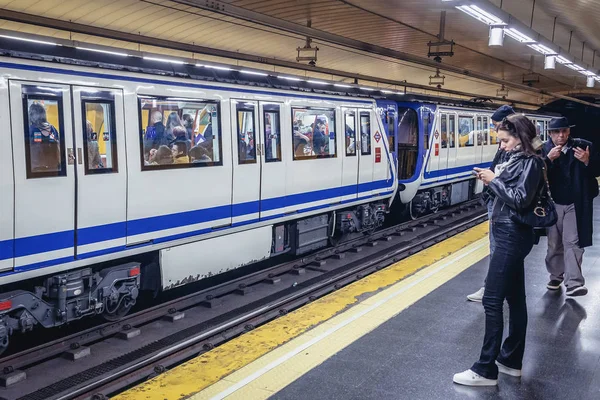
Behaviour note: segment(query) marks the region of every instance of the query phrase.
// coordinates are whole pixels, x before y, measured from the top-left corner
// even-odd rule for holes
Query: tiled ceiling
[[[309,19],[314,29],[421,57],[427,57],[428,41],[437,41],[441,11],[447,11],[445,38],[456,41],[454,57],[445,57],[442,63],[483,73],[513,82],[522,83],[523,75],[533,71],[540,74],[540,81],[533,87],[563,94],[586,92],[584,77],[559,65],[555,71],[544,71],[542,55],[508,38],[502,48],[491,48],[487,46],[488,27],[455,9],[451,1],[428,0],[226,0],[222,2],[305,26]],[[304,37],[173,1],[148,0],[0,0],[0,8],[8,10],[124,32],[290,61],[295,61],[297,47],[304,44]],[[599,25],[600,1],[539,0],[534,16],[532,28],[549,38],[555,30],[556,42],[565,48],[565,34],[570,25],[579,25],[574,38],[568,38],[574,48],[587,40],[587,50],[583,44],[584,61],[590,64],[594,61],[593,47],[600,45]],[[317,66],[394,80],[427,85],[435,70],[401,60],[314,40],[319,49]],[[8,21],[0,20],[0,28],[138,50],[138,44]],[[454,73],[444,73],[446,79],[445,88],[486,96],[495,96],[500,86]],[[530,25],[528,14],[532,9],[530,0],[503,0],[503,9]],[[521,90],[510,90],[509,98],[538,103],[550,98]],[[205,56],[143,46],[142,50],[202,59],[210,58]],[[560,15],[560,29],[554,29],[554,15]],[[499,7],[499,0],[491,2]]]

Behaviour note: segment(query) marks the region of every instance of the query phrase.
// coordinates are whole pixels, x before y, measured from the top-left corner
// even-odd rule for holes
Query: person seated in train
[[[183,136],[182,140],[176,140],[172,145],[171,149],[174,161],[172,162],[175,164],[186,164],[190,163],[190,158],[189,160],[188,153],[189,145],[187,140]]]
[[[199,144],[201,145],[194,146],[189,152],[190,163],[201,163],[212,162],[212,160],[206,146],[203,146],[203,144]]]
[[[303,157],[307,156],[312,155],[312,150],[310,146],[310,140],[307,136],[296,131],[293,136],[294,144],[294,151],[295,157]]]
[[[47,121],[47,117],[46,110],[42,104],[34,103],[29,106],[28,114],[29,124],[30,163],[32,171],[36,171],[40,172],[47,171],[57,171],[61,170],[60,139],[59,134],[55,127]]]
[[[174,163],[174,159],[172,151],[169,147],[165,145],[161,145],[157,150],[154,159],[154,165],[161,165],[172,164]]]
[[[160,146],[169,144],[165,137],[165,127],[162,121],[164,117],[160,111],[154,111],[151,116],[151,125],[146,128],[144,139],[144,153],[149,154],[150,149],[158,149]]]
[[[318,155],[324,155],[328,154],[328,150],[329,140],[327,133],[327,126],[325,121],[321,119],[317,119],[316,124],[315,122],[316,127],[313,136],[313,151]]]
[[[165,135],[168,141],[171,142],[175,140],[175,135],[173,131],[174,128],[179,127],[183,128],[187,136],[187,132],[177,112],[171,112],[168,117],[165,129]]]
[[[88,159],[88,169],[94,169],[103,168],[103,167],[99,150],[99,146],[97,140],[97,134],[94,132],[92,123],[88,120],[86,123],[87,147]]]

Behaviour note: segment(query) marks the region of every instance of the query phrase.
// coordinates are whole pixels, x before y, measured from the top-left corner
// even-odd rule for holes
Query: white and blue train
[[[134,305],[140,290],[166,290],[281,254],[302,254],[327,246],[331,240],[347,234],[372,231],[382,225],[394,203],[401,204],[414,216],[472,198],[479,190],[470,174],[473,167],[488,165],[498,147],[489,125],[492,111],[446,106],[426,101],[402,101],[329,92],[285,90],[272,85],[246,85],[9,58],[0,58],[0,159],[0,352],[7,347],[10,333],[30,331],[35,325],[54,327],[88,315],[102,314],[109,319],[118,319]],[[547,118],[534,115],[540,125]]]

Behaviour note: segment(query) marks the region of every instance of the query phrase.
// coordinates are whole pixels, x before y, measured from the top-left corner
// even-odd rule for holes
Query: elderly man
[[[504,118],[515,113],[514,109],[507,105],[503,105],[496,110],[491,117],[492,124],[497,127]],[[485,186],[482,195],[483,200],[487,203],[489,220],[491,221],[491,213],[493,206],[493,198],[487,188]],[[499,147],[490,167],[490,170],[494,171],[496,165],[503,162],[504,151]],[[467,296],[467,300],[475,302],[482,302],[485,286],[474,293]],[[490,243],[490,257],[494,250],[495,244],[491,229],[489,235]]]
[[[588,293],[582,271],[582,260],[584,248],[592,245],[593,211],[593,200],[598,194],[598,181],[594,178],[600,175],[600,161],[596,156],[591,142],[570,137],[570,127],[566,117],[554,118],[549,122],[548,129],[550,139],[544,146],[543,152],[547,166],[549,184],[552,197],[555,202],[559,219],[555,226],[548,229],[548,249],[545,263],[551,278],[546,287],[550,290],[557,290],[563,282],[568,296],[582,296]]]

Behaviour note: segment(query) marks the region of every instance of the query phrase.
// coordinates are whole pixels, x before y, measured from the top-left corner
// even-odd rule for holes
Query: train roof
[[[412,101],[454,107],[473,108],[483,110],[495,110],[502,103],[494,103],[491,99],[483,97],[466,100],[447,97],[416,94],[407,92],[400,94],[395,93],[389,94],[380,91],[376,93],[370,92],[366,93],[356,86],[344,87],[330,85],[326,88],[307,81],[296,81],[288,79],[281,79],[276,76],[244,73],[236,69],[202,68],[189,64],[179,64],[169,63],[137,57],[124,57],[113,54],[80,50],[75,47],[61,46],[46,46],[31,42],[25,42],[0,38],[0,55],[7,57],[50,62],[63,65],[72,65],[154,75],[166,76],[210,82],[221,83],[285,90],[304,93],[338,96],[369,100],[389,100],[397,102]],[[546,112],[541,112],[515,107],[516,112],[533,114],[554,115]]]

